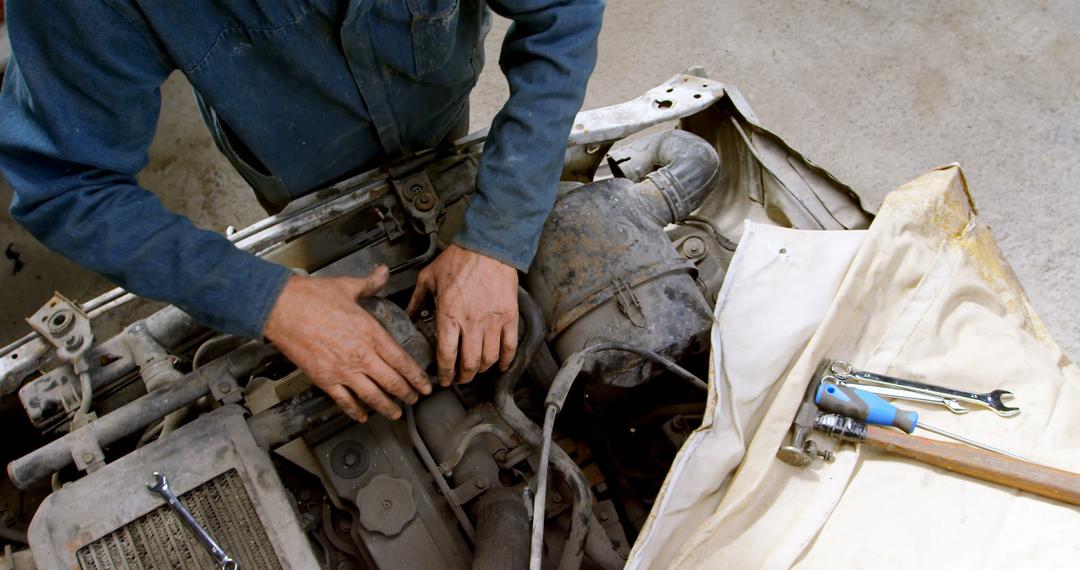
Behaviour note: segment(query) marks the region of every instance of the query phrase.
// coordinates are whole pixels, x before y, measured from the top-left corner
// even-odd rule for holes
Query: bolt
[[[218,386],[219,391],[224,394],[228,394],[231,390],[231,386],[229,383],[225,382],[221,382]]]
[[[82,454],[82,459],[83,463],[88,464],[93,463],[95,458],[94,453],[87,451]]]
[[[563,498],[561,494],[559,493],[554,493],[552,497],[552,501],[557,504],[562,502]]]
[[[608,513],[604,512],[600,512],[598,515],[599,520],[603,522],[609,521],[609,517]]]
[[[83,342],[83,336],[76,334],[70,336],[65,339],[65,347],[70,350],[74,350],[81,346]]]
[[[817,455],[827,462],[833,462],[835,458],[835,454],[829,450],[818,450]]]
[[[352,467],[356,465],[359,461],[359,457],[357,453],[352,451],[348,451],[344,456],[342,460],[344,465],[347,467]]]
[[[486,489],[489,485],[485,478],[480,477],[475,480],[475,485],[477,489],[482,490]]]
[[[428,191],[424,191],[414,197],[414,205],[419,211],[426,212],[431,210],[436,205],[436,198],[433,192]]]
[[[686,256],[692,258],[697,258],[702,256],[706,251],[706,246],[704,242],[700,237],[692,236],[686,239],[683,243],[683,251]]]
[[[415,199],[423,190],[422,186],[418,184],[415,184],[410,187],[409,192],[409,197]]]
[[[497,462],[501,463],[505,463],[508,458],[508,452],[504,449],[500,449],[495,453],[494,457]]]

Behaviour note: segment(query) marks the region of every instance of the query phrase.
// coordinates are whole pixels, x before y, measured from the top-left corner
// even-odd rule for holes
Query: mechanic
[[[278,211],[291,200],[391,160],[466,133],[469,95],[483,64],[483,39],[490,26],[490,9],[512,20],[499,61],[511,95],[492,123],[463,225],[451,244],[420,275],[409,309],[414,311],[429,293],[436,297],[438,381],[443,385],[468,381],[497,362],[505,370],[517,347],[517,271],[527,271],[555,197],[567,137],[595,62],[603,0],[480,0],[194,0],[182,3],[148,0],[8,0],[6,10],[12,54],[0,95],[0,168],[15,192],[10,215],[46,245],[137,295],[174,304],[214,330],[272,341],[350,416],[364,422],[369,408],[396,420],[402,413],[391,397],[412,403],[432,389],[422,370],[355,300],[381,290],[389,273],[383,266],[365,278],[309,278],[237,249],[221,234],[196,228],[189,219],[171,212],[137,182],[136,174],[146,165],[160,107],[160,86],[175,69],[188,77],[216,143],[270,211]]]

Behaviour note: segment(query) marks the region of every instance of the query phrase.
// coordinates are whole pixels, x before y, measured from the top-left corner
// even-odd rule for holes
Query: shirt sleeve
[[[177,305],[210,328],[252,337],[261,335],[265,321],[289,274],[287,269],[241,251],[219,234],[197,228],[186,218],[168,211],[155,196],[138,185],[134,176],[148,163],[147,149],[155,131],[160,105],[160,85],[173,69],[149,36],[105,2],[90,0],[11,0],[6,4],[12,55],[0,95],[0,169],[14,190],[11,215],[45,245],[136,294]]]
[[[454,241],[461,246],[498,259],[526,272],[535,254],[544,223],[554,204],[568,137],[573,120],[583,101],[588,79],[595,65],[598,38],[604,5],[601,0],[487,0],[496,13],[513,20],[502,47],[500,66],[509,84],[510,98],[493,120],[477,172],[477,190],[466,209],[464,224]]]

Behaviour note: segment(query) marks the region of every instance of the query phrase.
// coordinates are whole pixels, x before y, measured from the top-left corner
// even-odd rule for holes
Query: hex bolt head
[[[218,386],[219,391],[224,394],[231,392],[232,386],[227,382],[220,382]]]
[[[421,212],[430,212],[435,205],[436,200],[434,192],[420,192],[413,201],[413,205]]]
[[[83,453],[81,457],[84,464],[88,464],[92,463],[95,458],[94,454],[88,451]]]
[[[424,212],[430,211],[435,205],[437,200],[433,192],[425,191],[416,195],[413,202],[417,210]]]
[[[706,246],[704,241],[701,238],[694,236],[689,237],[683,242],[682,247],[684,254],[688,257],[696,259],[704,255],[706,251]]]
[[[486,489],[489,485],[486,479],[482,477],[475,479],[475,484],[476,488],[482,490]]]

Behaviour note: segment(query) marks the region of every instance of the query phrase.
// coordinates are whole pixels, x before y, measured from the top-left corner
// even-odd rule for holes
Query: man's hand
[[[460,360],[457,381],[463,384],[471,381],[478,372],[487,370],[498,360],[503,371],[507,369],[516,351],[518,339],[517,272],[515,268],[495,259],[452,244],[419,274],[416,287],[408,308],[410,314],[416,313],[429,291],[436,296],[436,323],[438,376],[441,386],[449,386],[455,375],[455,365]]]
[[[333,278],[291,277],[272,310],[263,335],[275,344],[285,356],[307,373],[312,382],[328,394],[347,415],[357,421],[366,421],[368,414],[363,404],[391,419],[399,419],[402,410],[390,398],[394,395],[410,405],[418,399],[417,392],[428,394],[432,391],[430,381],[418,365],[378,322],[357,304],[357,299],[373,295],[385,285],[389,272],[385,266],[380,266],[369,276],[362,278],[341,277]]]

